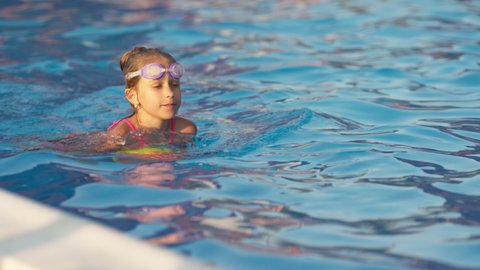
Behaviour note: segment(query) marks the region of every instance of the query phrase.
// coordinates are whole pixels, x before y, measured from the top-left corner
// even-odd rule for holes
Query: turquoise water
[[[36,200],[108,225],[129,234],[225,269],[441,269],[480,269],[480,127],[478,86],[480,82],[480,5],[478,1],[372,1],[193,1],[98,1],[3,1],[0,5],[0,116],[0,187]],[[180,114],[196,122],[199,134],[194,147],[188,148],[182,159],[170,162],[137,160],[120,162],[113,153],[60,152],[42,146],[46,140],[105,129],[113,121],[129,113],[129,106],[123,96],[123,83],[117,64],[120,53],[138,44],[163,47],[186,66],[188,73],[182,83],[184,101]]]

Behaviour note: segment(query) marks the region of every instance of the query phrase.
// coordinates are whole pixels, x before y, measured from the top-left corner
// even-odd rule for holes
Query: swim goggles
[[[171,78],[178,79],[182,77],[185,72],[184,68],[181,64],[174,62],[169,65],[167,69],[162,65],[157,63],[148,64],[144,66],[139,70],[126,74],[126,80],[130,79],[140,75],[145,78],[150,79],[158,79],[162,77],[167,70]]]

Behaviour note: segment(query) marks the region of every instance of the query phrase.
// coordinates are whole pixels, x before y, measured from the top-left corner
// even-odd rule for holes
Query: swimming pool
[[[3,1],[1,5],[0,103],[0,187],[105,224],[129,234],[227,269],[388,269],[467,269],[480,267],[480,150],[479,85],[480,81],[479,4],[475,1],[302,1],[289,0],[248,2],[232,1],[98,1]],[[135,161],[121,162],[112,154],[59,152],[40,147],[44,140],[104,129],[113,121],[130,111],[123,97],[123,82],[117,67],[118,55],[137,44],[158,46],[169,51],[186,66],[188,73],[182,83],[184,102],[180,114],[195,120],[200,130],[195,147],[190,148],[182,159],[170,162]]]

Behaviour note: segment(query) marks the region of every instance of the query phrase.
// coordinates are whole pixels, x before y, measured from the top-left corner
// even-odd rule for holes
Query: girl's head
[[[183,68],[171,55],[156,48],[135,47],[131,50],[124,53],[120,59],[120,67],[125,79],[125,95],[133,107],[145,117],[151,117],[162,120],[171,119],[177,112],[181,104],[180,78],[183,73]]]

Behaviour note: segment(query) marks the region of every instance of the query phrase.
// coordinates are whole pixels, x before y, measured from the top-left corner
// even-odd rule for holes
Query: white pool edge
[[[38,270],[42,269],[57,270],[68,270],[93,269],[98,270],[109,269],[140,269],[144,270],[155,269],[210,269],[210,268],[191,259],[167,249],[156,246],[80,217],[65,212],[36,202],[4,190],[0,190],[0,270]]]

